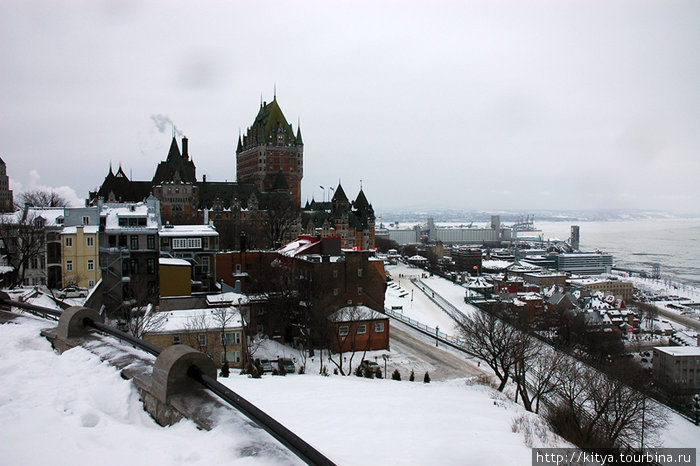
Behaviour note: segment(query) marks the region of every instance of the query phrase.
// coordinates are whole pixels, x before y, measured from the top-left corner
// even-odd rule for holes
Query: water
[[[563,240],[569,239],[571,225],[580,225],[580,247],[582,251],[591,251],[600,250],[613,254],[615,266],[644,271],[651,274],[653,264],[660,264],[662,278],[700,287],[700,219],[674,219],[669,220],[600,221],[596,222],[538,222],[534,225],[541,230],[544,238],[557,238]]]

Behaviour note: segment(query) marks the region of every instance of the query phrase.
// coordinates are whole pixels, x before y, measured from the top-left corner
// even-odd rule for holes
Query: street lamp
[[[385,378],[389,378],[387,376],[387,364],[388,356],[387,354],[383,354],[382,357],[384,360],[385,367],[384,376]]]
[[[436,326],[435,330],[436,338],[436,347],[438,347],[439,330],[439,326]]]

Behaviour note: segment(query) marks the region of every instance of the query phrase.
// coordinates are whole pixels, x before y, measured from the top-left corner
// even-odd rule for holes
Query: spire
[[[181,156],[177,143],[175,136],[173,136],[171,144],[168,155],[167,160],[172,160],[175,158],[181,158]]]
[[[303,142],[300,130],[300,126],[298,125],[297,133],[296,137],[296,141],[297,145],[303,145]]]
[[[276,100],[276,83],[274,84],[273,93],[273,100]]]
[[[239,135],[237,148],[237,152],[240,152],[242,150],[242,146],[241,131],[239,127]]]

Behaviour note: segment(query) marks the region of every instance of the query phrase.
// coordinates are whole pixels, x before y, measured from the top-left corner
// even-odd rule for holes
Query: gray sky
[[[80,199],[102,182],[111,162],[140,180],[151,179],[158,163],[166,157],[173,129],[168,125],[160,133],[152,115],[171,120],[186,137],[200,179],[203,173],[211,180],[235,180],[235,146],[239,132],[251,125],[262,99],[270,101],[276,84],[278,101],[295,130],[300,119],[305,148],[302,199],[324,198],[319,186],[335,186],[340,179],[350,198],[356,196],[360,183],[377,210],[417,207],[476,209],[557,209],[642,208],[700,212],[700,1],[575,1],[391,2],[37,1],[4,0],[0,5],[0,149],[15,191],[33,186],[72,187]]]

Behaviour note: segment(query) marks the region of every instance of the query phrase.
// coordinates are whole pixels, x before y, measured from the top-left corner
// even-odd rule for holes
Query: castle
[[[120,165],[115,174],[111,166],[101,186],[89,195],[88,203],[95,206],[99,199],[108,202],[139,202],[152,195],[160,201],[161,219],[164,224],[197,224],[213,222],[220,234],[221,249],[240,249],[240,234],[247,234],[248,247],[266,249],[278,246],[300,234],[341,237],[342,248],[367,249],[374,248],[374,210],[361,189],[355,201],[350,202],[339,184],[331,202],[321,203],[313,201],[301,209],[301,181],[303,177],[303,144],[300,127],[295,130],[287,121],[275,97],[271,103],[262,102],[254,122],[238,140],[236,152],[236,182],[220,182],[197,178],[195,165],[189,153],[188,139],[183,137],[179,148],[177,139],[173,137],[166,160],[159,163],[152,179],[148,181],[130,180]]]

